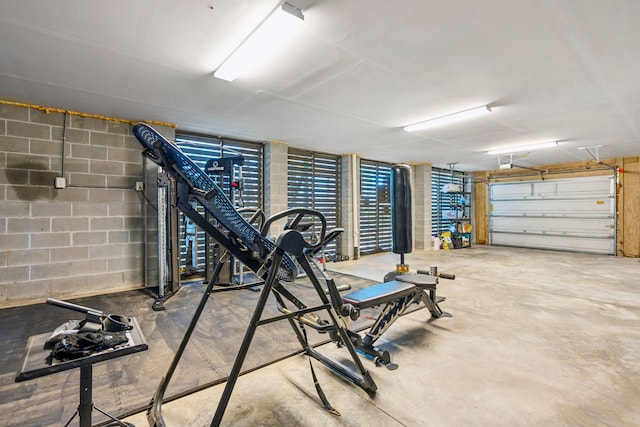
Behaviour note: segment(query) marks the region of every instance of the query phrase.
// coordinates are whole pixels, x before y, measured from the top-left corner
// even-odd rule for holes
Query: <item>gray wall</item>
[[[135,181],[143,181],[143,164],[139,145],[131,134],[129,124],[107,120],[69,115],[66,120],[67,125],[64,166],[67,189],[56,189],[53,184],[55,177],[61,176],[63,147],[62,140],[65,117],[64,113],[47,113],[38,109],[0,104],[0,307],[45,301],[46,297],[63,298],[88,294],[97,294],[142,287],[144,283],[144,234],[143,205],[141,195],[135,191]]]

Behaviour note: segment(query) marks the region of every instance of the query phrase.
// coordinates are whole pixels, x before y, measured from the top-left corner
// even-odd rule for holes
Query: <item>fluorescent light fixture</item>
[[[484,106],[478,107],[458,112],[424,121],[403,127],[405,131],[412,132],[421,130],[445,124],[457,121],[475,117],[491,112],[490,106],[486,105]]]
[[[530,151],[547,148],[554,147],[558,145],[558,141],[551,141],[553,142],[548,142],[536,144],[519,146],[493,150],[486,152],[491,155],[500,154],[506,154],[519,152]]]
[[[301,10],[285,2],[277,7],[231,54],[218,68],[214,73],[214,77],[231,82],[240,75],[256,67],[265,59],[283,45],[300,28],[304,18]]]

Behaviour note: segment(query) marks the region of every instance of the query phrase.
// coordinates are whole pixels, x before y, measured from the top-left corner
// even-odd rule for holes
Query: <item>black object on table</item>
[[[91,427],[92,410],[95,409],[118,424],[124,426],[131,426],[131,424],[124,423],[93,405],[92,392],[92,370],[93,364],[138,352],[147,350],[148,346],[137,321],[134,317],[128,318],[131,329],[126,331],[128,342],[113,348],[97,352],[85,357],[64,361],[58,361],[51,358],[51,349],[44,349],[45,342],[52,334],[46,333],[29,337],[20,370],[15,379],[16,383],[37,378],[80,367],[80,388],[79,397],[80,401],[78,409],[67,423],[67,427],[78,414],[80,421],[80,427]]]

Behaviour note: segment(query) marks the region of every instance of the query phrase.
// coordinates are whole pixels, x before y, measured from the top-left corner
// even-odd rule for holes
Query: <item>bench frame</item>
[[[361,297],[365,293],[358,291],[342,296],[345,302],[354,306],[357,311],[368,308],[377,308],[380,312],[376,320],[363,337],[356,332],[350,331],[352,341],[359,351],[373,358],[376,366],[384,365],[391,369],[396,369],[397,365],[391,363],[391,357],[388,351],[381,350],[373,344],[389,329],[394,322],[407,313],[407,309],[413,304],[418,304],[422,302],[431,314],[431,319],[437,319],[443,317],[452,317],[450,314],[441,310],[438,303],[445,300],[441,297],[437,297],[436,292],[438,277],[419,274],[417,275],[397,275],[395,281],[374,285],[366,289],[366,294],[372,298]],[[412,287],[410,293],[397,286],[396,292],[389,292],[390,284],[403,283],[410,285],[404,289]],[[386,299],[373,297],[376,293],[388,295]]]

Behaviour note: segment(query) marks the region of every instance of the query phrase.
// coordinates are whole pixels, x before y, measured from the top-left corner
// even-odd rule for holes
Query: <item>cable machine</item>
[[[236,210],[241,210],[246,206],[243,197],[243,166],[245,162],[244,156],[240,153],[234,150],[223,147],[222,157],[212,158],[206,162],[204,170],[226,194]],[[243,265],[236,260],[234,256],[230,256],[226,263],[223,267],[218,280],[218,285],[239,285],[261,281],[254,273],[245,273],[245,269]],[[217,244],[210,241],[210,236],[205,237],[207,252],[213,250],[213,256],[207,255],[207,259],[206,278],[210,279],[217,260],[221,259],[224,249]],[[225,151],[231,154],[232,155],[225,155]]]
[[[176,187],[175,180],[161,168],[157,169],[157,219],[158,225],[157,229],[158,249],[158,295],[152,307],[154,311],[165,310],[164,302],[181,288],[179,263],[180,251],[177,237],[179,233],[178,226],[178,211],[176,207]]]

